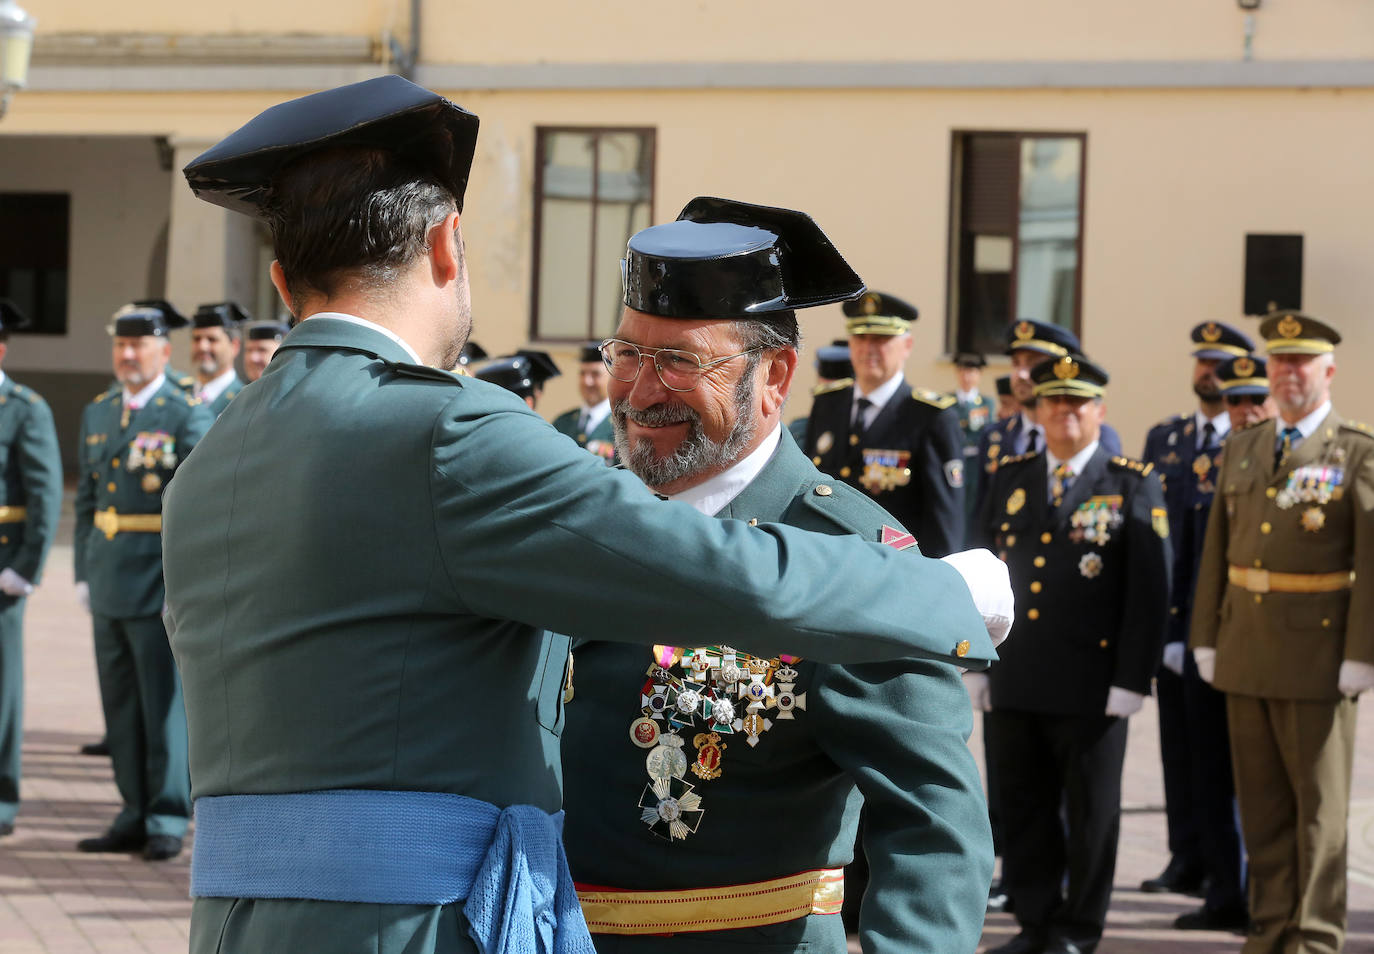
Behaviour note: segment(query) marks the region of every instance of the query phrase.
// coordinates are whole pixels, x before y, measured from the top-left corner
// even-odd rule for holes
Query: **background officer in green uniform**
[[[173,645],[185,683],[196,821],[191,951],[466,952],[526,952],[555,931],[572,951],[590,947],[558,839],[562,790],[559,750],[568,640],[548,634],[686,644],[708,630],[723,641],[832,661],[914,656],[951,660],[966,641],[965,665],[984,666],[995,654],[969,590],[953,567],[869,542],[705,518],[684,504],[660,501],[638,481],[576,448],[506,390],[450,372],[472,325],[459,215],[476,137],[477,118],[430,92],[391,75],[275,106],[190,164],[186,176],[201,197],[270,220],[277,257],[270,275],[298,322],[264,376],[231,404],[170,486],[166,500],[167,602]]]
[[[166,335],[171,331],[187,327],[192,323],[168,301],[164,299],[149,298],[135,300],[130,304],[145,310],[152,310],[161,313]],[[171,365],[169,361],[163,372],[170,383],[189,394],[195,394],[196,380],[194,375],[178,370]]]
[[[1080,354],[1043,360],[1032,372],[1046,451],[1003,458],[989,484],[977,522],[975,542],[995,548],[1008,564],[1021,620],[1016,634],[989,675],[970,673],[965,678],[976,704],[985,710],[986,742],[997,767],[996,782],[1002,829],[1003,882],[1022,931],[995,954],[1078,954],[1095,950],[1104,929],[1114,874],[1120,821],[1121,778],[1127,738],[1127,717],[1140,709],[1158,666],[1166,617],[1170,567],[1167,515],[1159,482],[1147,465],[1109,454],[1099,439],[1107,374]]]
[[[1374,439],[1367,425],[1348,421],[1332,408],[1330,393],[1339,334],[1327,324],[1301,314],[1282,312],[1268,316],[1259,328],[1268,354],[1268,380],[1280,416],[1231,434],[1225,448],[1194,597],[1191,643],[1199,675],[1226,694],[1233,769],[1249,866],[1249,904],[1252,927],[1243,954],[1334,954],[1342,949],[1346,926],[1347,817],[1354,745],[1356,697],[1374,684],[1374,523]]]
[[[866,802],[871,879],[861,926],[867,951],[970,953],[978,942],[992,856],[981,784],[966,744],[972,721],[954,665],[919,660],[851,666],[753,657],[749,642],[730,650],[716,645],[653,652],[620,642],[579,642],[574,650],[576,683],[564,734],[566,838],[573,876],[591,887],[579,892],[599,952],[816,949],[843,951],[846,937],[838,913],[861,805]],[[797,308],[856,297],[863,285],[810,218],[800,213],[719,199],[695,199],[677,222],[644,230],[630,239],[625,274],[631,277],[623,320],[604,350],[611,370],[612,415],[622,459],[656,491],[709,515],[861,536],[910,548],[915,541],[866,496],[817,472],[779,423],[797,360]],[[731,252],[740,238],[752,238],[749,258],[776,256],[786,276],[794,256],[809,258],[812,293],[799,304],[755,287]],[[662,817],[659,791],[691,807],[676,828]],[[732,354],[707,382],[678,371]],[[659,748],[685,754],[664,770],[654,768]],[[702,285],[713,289],[710,306],[700,307]],[[998,577],[1005,567],[984,553]]]
[[[285,323],[274,321],[260,321],[250,323],[243,332],[245,339],[243,365],[246,382],[250,383],[259,379],[289,330]]]
[[[977,456],[979,439],[983,430],[993,422],[994,401],[980,392],[979,386],[986,361],[982,354],[962,351],[954,356],[956,388],[952,395],[959,418],[963,439],[966,518],[970,518],[976,501],[978,481],[982,470]]]
[[[0,836],[12,834],[19,804],[23,705],[23,620],[26,598],[41,580],[42,569],[58,525],[62,494],[62,471],[56,433],[50,408],[41,397],[0,370],[0,446],[3,499],[0,503]],[[0,364],[6,356],[10,331],[22,330],[29,322],[11,302],[0,299]]]
[[[163,490],[214,419],[208,409],[167,380],[165,369],[170,353],[168,316],[163,309],[130,304],[116,313],[112,329],[114,373],[119,383],[86,406],[81,420],[74,539],[75,571],[79,598],[92,614],[97,667],[108,742],[123,809],[103,835],[79,841],[78,849],[90,852],[141,851],[147,860],[163,860],[179,853],[191,810],[187,781],[186,726],[180,684],[161,617],[164,595],[160,529]]]
[[[954,399],[904,382],[903,367],[912,347],[910,327],[919,315],[915,307],[893,295],[870,291],[843,305],[855,378],[851,386],[821,392],[814,399],[808,424],[806,452],[819,469],[868,494],[915,534],[923,552],[940,557],[959,548],[965,531],[962,439]]]
[[[578,387],[582,402],[581,407],[571,409],[556,417],[552,423],[556,430],[574,439],[578,444],[610,462],[614,461],[615,454],[607,387],[608,375],[600,353],[600,342],[585,342],[579,350]]]
[[[238,393],[244,383],[237,375],[235,363],[242,346],[241,328],[251,319],[234,301],[200,305],[192,318],[192,354],[195,367],[195,382],[191,393],[217,417]]]

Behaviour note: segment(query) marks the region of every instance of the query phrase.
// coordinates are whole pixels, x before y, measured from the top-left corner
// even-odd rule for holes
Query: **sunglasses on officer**
[[[1227,395],[1224,399],[1229,406],[1237,407],[1247,402],[1256,406],[1263,405],[1268,398],[1268,395],[1261,395],[1251,394],[1249,395]]]

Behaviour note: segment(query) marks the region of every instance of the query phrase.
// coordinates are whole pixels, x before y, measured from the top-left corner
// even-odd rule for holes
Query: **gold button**
[[[961,658],[967,655],[971,647],[970,641],[965,640],[958,643],[955,648],[955,655]]]
[[[113,481],[107,484],[107,491],[112,493],[116,491],[116,485]]]
[[[1030,589],[1032,593],[1040,593],[1043,587],[1040,581],[1033,581],[1030,585]]]
[[[158,397],[154,403],[158,406],[164,406],[166,402],[164,398]]]
[[[1109,640],[1105,639],[1100,640],[1099,644],[1100,648],[1104,648],[1104,649],[1109,647]]]
[[[819,466],[821,463],[821,457],[817,456],[812,458],[814,465]]]
[[[1004,532],[1010,529],[1010,524],[1006,522],[1001,524],[1000,529]]]
[[[1254,560],[1254,568],[1262,568],[1262,561],[1258,559]]]
[[[748,525],[752,527],[758,525],[758,521],[757,518],[752,518],[748,521]]]
[[[833,492],[832,488],[828,485],[822,484],[816,486],[813,491],[815,495],[823,497],[830,496]]]
[[[114,458],[111,463],[114,468],[119,468],[120,462],[118,458]]]
[[[1170,615],[1178,615],[1180,609],[1176,606],[1172,606],[1174,607],[1170,607]]]
[[[92,472],[91,477],[92,475],[92,479],[94,479],[98,480],[99,476],[99,472]]]
[[[1040,539],[1042,543],[1048,544],[1052,539],[1052,533],[1048,531],[1041,534]]]
[[[1270,499],[1274,499],[1277,495],[1277,489],[1273,487],[1266,488],[1266,496]]]
[[[1032,620],[1037,620],[1040,616],[1038,609],[1032,608],[1027,611],[1027,617]]]
[[[1036,556],[1033,561],[1034,566],[1038,568],[1046,566],[1046,559],[1042,556]]]
[[[1254,599],[1254,603],[1258,604],[1263,602],[1263,598],[1261,594],[1255,594]]]
[[[1260,524],[1260,530],[1262,534],[1268,534],[1272,532],[1272,527],[1271,522],[1265,521]]]
[[[848,466],[840,468],[839,475],[842,478],[847,478],[851,475],[851,470]]]
[[[859,437],[856,435],[851,435],[849,438],[849,442],[851,446],[857,446],[859,442]]]
[[[0,545],[8,544],[9,538],[5,536],[0,535]]]
[[[1016,535],[1010,534],[1006,536],[1005,542],[1008,547],[1014,546],[1016,542]]]
[[[1328,618],[1322,618],[1321,624],[1323,628],[1329,628],[1331,624],[1331,620]],[[0,542],[4,542],[2,539]]]

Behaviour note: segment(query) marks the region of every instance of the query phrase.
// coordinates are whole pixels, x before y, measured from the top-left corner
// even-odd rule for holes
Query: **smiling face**
[[[1067,395],[1049,395],[1039,399],[1037,419],[1045,430],[1047,448],[1059,459],[1067,460],[1098,438],[1102,422],[1105,416],[1105,406],[1101,401],[1086,397]]]
[[[112,347],[113,370],[117,380],[132,391],[138,391],[153,381],[164,369],[170,357],[171,345],[164,337],[151,335],[114,337]]]
[[[897,335],[865,334],[853,334],[849,336],[850,355],[856,382],[863,392],[870,393],[901,371],[912,349],[913,341],[912,336],[908,333]]]
[[[606,399],[609,376],[604,364],[599,360],[594,362],[581,362],[579,367],[578,382],[579,392],[584,404],[589,407],[593,407]]]
[[[197,376],[202,383],[210,381],[226,371],[240,351],[240,341],[236,336],[232,336],[222,327],[199,327],[192,330],[192,355]]]

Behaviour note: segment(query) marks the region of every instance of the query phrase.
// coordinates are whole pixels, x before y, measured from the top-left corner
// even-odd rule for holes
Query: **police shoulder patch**
[[[1153,463],[1147,463],[1119,456],[1111,456],[1110,463],[1120,469],[1133,471],[1143,476],[1145,476],[1152,472],[1153,468]]]
[[[815,387],[812,392],[813,397],[849,388],[853,385],[853,378],[842,378]]]
[[[925,388],[913,388],[911,394],[912,399],[943,410],[952,406],[956,403],[956,399],[953,395],[944,394]]]

